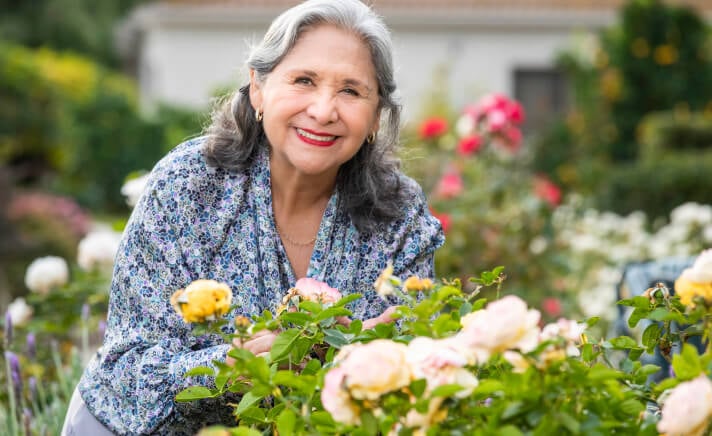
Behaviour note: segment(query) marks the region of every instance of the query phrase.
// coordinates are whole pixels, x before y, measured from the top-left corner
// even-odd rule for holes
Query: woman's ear
[[[376,117],[375,118],[374,123],[370,131],[371,132],[375,134],[377,134],[380,128],[381,109],[379,108],[376,113]]]
[[[250,95],[250,100],[254,110],[262,110],[262,100],[263,102],[261,84],[257,78],[256,73],[254,69],[250,69],[250,87],[249,91]]]

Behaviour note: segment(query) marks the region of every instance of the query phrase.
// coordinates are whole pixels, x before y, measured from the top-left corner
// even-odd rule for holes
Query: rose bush
[[[189,401],[231,393],[243,395],[235,409],[236,426],[206,428],[203,434],[354,434],[358,435],[463,434],[605,434],[654,435],[660,432],[679,435],[703,434],[712,419],[712,384],[709,379],[712,357],[709,345],[702,354],[685,342],[694,335],[703,335],[706,342],[712,329],[712,304],[701,294],[685,302],[665,289],[619,302],[634,310],[628,321],[632,328],[643,319],[656,321],[648,326],[640,343],[626,335],[609,339],[593,337],[587,330],[598,321],[595,317],[582,323],[565,318],[543,325],[539,313],[513,294],[488,302],[480,292],[489,287],[498,296],[505,280],[500,267],[471,280],[475,291],[467,291],[458,280],[435,282],[415,293],[404,284],[422,282],[422,278],[395,279],[387,270],[375,285],[390,284],[389,292],[405,303],[396,310],[397,322],[363,330],[360,320],[343,326],[335,318],[348,315],[348,303],[359,297],[352,295],[327,304],[292,293],[293,310],[284,310],[275,317],[268,313],[253,317],[247,329],[243,318],[239,334],[267,329],[279,332],[270,356],[257,357],[242,348],[229,351],[234,366],[215,361],[213,367],[198,367],[185,375],[212,375],[215,386],[192,386],[179,394],[176,401]],[[671,362],[675,375],[657,384],[648,379],[661,368],[640,363],[641,355],[658,347]],[[682,353],[673,355],[671,343],[682,342]],[[709,252],[702,252],[696,265],[706,265]],[[318,289],[329,285],[312,283]]]

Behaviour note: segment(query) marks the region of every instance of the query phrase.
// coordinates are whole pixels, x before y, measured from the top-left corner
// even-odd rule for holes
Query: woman
[[[360,292],[366,296],[349,307],[357,318],[368,319],[368,325],[390,321],[388,306],[373,292],[372,283],[390,260],[396,276],[433,276],[433,251],[444,242],[440,223],[430,215],[419,186],[399,172],[394,150],[398,140],[399,108],[393,98],[395,90],[389,33],[380,19],[359,0],[311,0],[280,14],[248,59],[249,84],[237,91],[229,103],[217,111],[205,136],[181,144],[155,166],[150,181],[127,226],[114,271],[105,343],[81,379],[66,425],[66,433],[87,434],[82,419],[121,434],[191,434],[207,424],[234,422],[227,405],[175,404],[175,394],[195,381],[182,377],[191,368],[224,359],[231,345],[192,336],[189,328],[169,305],[171,293],[198,278],[210,278],[229,284],[240,307],[230,317],[276,309],[283,294],[301,277],[312,277],[346,293]],[[264,334],[238,345],[258,354],[268,351],[275,335]]]

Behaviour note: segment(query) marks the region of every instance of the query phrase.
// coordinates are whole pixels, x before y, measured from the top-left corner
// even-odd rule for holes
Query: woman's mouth
[[[337,138],[337,136],[305,130],[300,128],[296,128],[297,134],[301,140],[311,145],[326,147],[330,146],[334,144]]]

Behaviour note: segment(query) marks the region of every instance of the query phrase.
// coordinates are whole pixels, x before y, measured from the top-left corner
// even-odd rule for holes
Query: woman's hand
[[[232,343],[234,348],[241,348],[251,352],[255,355],[265,357],[269,355],[272,346],[277,336],[277,333],[269,330],[260,330],[245,341],[241,341],[239,337],[234,337]],[[235,360],[228,355],[225,363],[231,366],[234,364]]]
[[[362,328],[365,329],[370,329],[374,328],[377,324],[388,323],[392,322],[395,320],[392,316],[396,310],[398,306],[389,306],[382,314],[376,317],[369,319],[363,321]],[[346,317],[338,317],[336,321],[348,328],[352,320]]]

